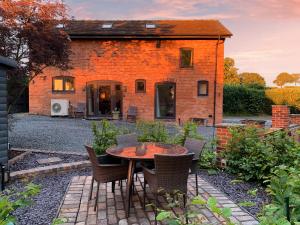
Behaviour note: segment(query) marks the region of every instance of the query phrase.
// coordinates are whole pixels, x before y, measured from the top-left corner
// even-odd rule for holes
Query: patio
[[[100,185],[99,200],[97,211],[94,212],[93,208],[96,192],[96,187],[94,190],[91,201],[88,200],[92,176],[74,176],[69,186],[57,217],[67,219],[66,225],[128,225],[126,224],[135,225],[141,224],[143,225],[154,224],[154,213],[152,207],[147,206],[146,211],[143,210],[142,205],[143,193],[142,189],[143,175],[139,173],[138,177],[138,181],[135,181],[135,194],[133,197],[133,205],[130,212],[130,216],[126,219],[124,205],[125,193],[126,193],[124,184],[122,193],[119,185],[116,185],[115,195],[111,191],[111,183]],[[216,197],[221,207],[229,207],[232,211],[231,220],[237,224],[250,225],[258,224],[255,218],[250,215],[230,200],[227,196],[216,189],[199,177],[198,180],[199,188],[199,192],[202,198],[207,199],[210,197]],[[204,215],[203,220],[210,224],[222,224],[223,219],[215,215],[207,209],[198,209]],[[188,194],[189,198],[195,196],[195,177],[190,175],[188,183]],[[164,198],[160,196],[159,201],[159,208],[165,208],[166,202]],[[147,190],[147,203],[149,203],[149,198],[153,202],[151,194]],[[172,211],[178,213],[182,209],[176,208]]]

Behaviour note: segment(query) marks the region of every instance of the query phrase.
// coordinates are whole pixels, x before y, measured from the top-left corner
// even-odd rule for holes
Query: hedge
[[[272,102],[266,97],[264,89],[253,88],[241,85],[224,85],[224,102],[223,109],[225,114],[249,114],[253,115],[262,114],[266,114],[264,113],[271,114],[271,108]]]

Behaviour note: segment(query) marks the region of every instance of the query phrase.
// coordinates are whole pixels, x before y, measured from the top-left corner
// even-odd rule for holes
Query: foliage
[[[175,136],[173,140],[171,140],[171,143],[175,144],[184,145],[185,142],[187,138],[191,138],[195,139],[202,140],[204,139],[202,135],[199,134],[197,128],[198,130],[198,126],[195,122],[189,121],[185,123],[182,128],[180,126],[179,131],[179,133]]]
[[[13,212],[19,208],[25,207],[31,204],[32,202],[32,197],[36,195],[40,192],[40,186],[31,183],[24,187],[26,189],[20,192],[13,190],[6,190],[5,193],[0,193],[0,225],[12,225],[16,224],[16,219],[13,215]]]
[[[138,121],[137,124],[137,130],[139,135],[138,137],[138,141],[143,142],[159,142],[163,143],[167,142],[168,138],[169,138],[167,130],[165,124],[161,122],[151,121]]]
[[[231,208],[219,208],[217,202],[216,198],[211,197],[207,200],[202,199],[200,196],[195,196],[187,206],[187,210],[184,211],[184,213],[175,215],[171,210],[158,210],[159,212],[156,218],[159,221],[164,222],[164,224],[175,225],[182,225],[186,224],[187,217],[189,221],[188,225],[193,225],[208,224],[204,219],[205,217],[201,215],[200,209],[207,208],[219,216],[224,218],[224,224],[229,225],[235,225],[230,219],[231,213]],[[173,208],[174,207],[180,207],[179,201],[174,200],[173,198],[167,197],[169,203],[168,206]]]
[[[99,155],[104,154],[107,149],[112,146],[116,144],[116,137],[119,133],[120,131],[111,123],[107,120],[102,120],[99,124],[98,126],[97,123],[92,123],[92,130],[94,137],[93,147],[97,155]]]
[[[224,113],[231,114],[254,114],[271,113],[271,102],[266,98],[264,89],[250,88],[246,86],[242,85],[224,85],[224,100],[223,107]]]
[[[16,96],[16,100],[22,93],[30,81],[35,77],[43,73],[46,68],[53,66],[62,69],[68,69],[70,50],[68,34],[58,27],[65,26],[68,20],[66,12],[66,8],[64,4],[57,0],[52,1],[42,0],[6,0],[0,2],[0,55],[14,59],[18,64],[18,69],[9,73],[8,85],[10,94]],[[16,85],[22,85],[23,89],[18,93],[14,93]]]
[[[67,219],[63,218],[58,218],[54,219],[51,225],[60,225],[66,223],[67,223]]]
[[[296,161],[294,167],[290,167],[282,165],[278,167],[274,170],[273,175],[268,182],[269,184],[267,190],[271,194],[272,198],[272,204],[270,204],[264,212],[265,215],[272,212],[272,216],[278,217],[278,218],[286,216],[286,198],[289,198],[291,209],[290,211],[291,215],[291,222],[300,222],[300,170],[299,161]]]
[[[240,84],[240,80],[237,72],[238,70],[235,66],[235,64],[234,59],[227,57],[224,60],[224,83],[227,84]]]
[[[216,146],[216,140],[212,139],[210,143],[207,143],[204,148],[200,158],[199,161],[199,168],[211,170],[212,169],[216,169],[217,167],[217,154],[215,150]]]
[[[279,74],[278,75],[274,81],[272,82],[275,84],[281,87],[286,84],[289,83],[297,83],[299,78],[297,75],[290,74],[286,72],[283,72]]]
[[[253,73],[245,72],[240,74],[239,75],[241,84],[246,85],[246,86],[249,85],[251,86],[252,84],[252,87],[256,85],[261,87],[265,87],[266,85],[265,79],[259,74],[257,73]]]
[[[252,207],[256,205],[256,203],[254,202],[248,201],[244,201],[237,204],[240,206],[245,207]]]
[[[293,165],[294,162],[289,159],[295,158],[300,148],[295,143],[287,134],[285,131],[278,131],[268,135],[264,138],[259,136],[260,131],[254,127],[239,127],[231,129],[232,138],[229,141],[223,154],[227,161],[228,170],[232,173],[237,174],[245,180],[259,180],[261,181],[271,176],[271,170],[277,166],[284,164],[289,165]]]
[[[282,88],[271,88],[266,90],[266,97],[275,104],[278,105],[289,105],[292,113],[299,113],[300,111],[300,88],[298,87],[286,87]]]

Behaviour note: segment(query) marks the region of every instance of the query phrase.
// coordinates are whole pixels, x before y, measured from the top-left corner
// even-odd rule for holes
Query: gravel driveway
[[[81,152],[85,152],[83,145],[86,144],[92,143],[93,137],[91,130],[91,125],[92,121],[80,119],[64,118],[53,117],[22,114],[15,114],[13,118],[13,125],[9,134],[9,141],[12,147],[21,148],[34,149],[69,152],[72,151]],[[199,127],[199,133],[206,137],[210,138],[213,134],[213,128],[207,127]],[[125,127],[129,129],[133,129],[134,124],[118,121],[115,125]],[[168,128],[170,132],[174,132],[174,127],[170,126]]]

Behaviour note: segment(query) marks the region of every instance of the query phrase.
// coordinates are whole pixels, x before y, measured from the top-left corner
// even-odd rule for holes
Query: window
[[[103,25],[102,23],[102,28],[105,29],[111,29],[113,24],[111,23],[104,23]]]
[[[141,80],[136,80],[135,87],[136,87],[135,90],[136,88],[136,93],[146,93],[146,80],[140,79]]]
[[[181,48],[180,51],[180,67],[183,68],[189,68],[193,67],[193,49],[185,48]]]
[[[147,29],[152,29],[156,28],[156,25],[154,24],[147,24],[145,25]]]
[[[74,78],[69,76],[65,76],[67,77],[54,77],[53,80],[52,88],[53,92],[73,92],[75,90],[74,87]]]
[[[200,81],[198,81],[198,96],[208,96],[208,81],[202,80]]]

